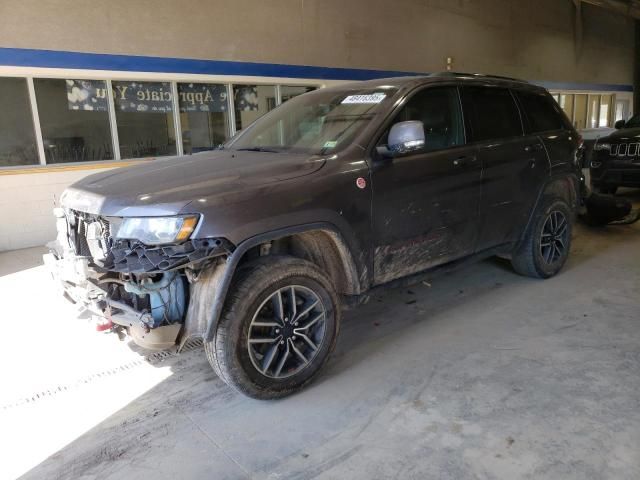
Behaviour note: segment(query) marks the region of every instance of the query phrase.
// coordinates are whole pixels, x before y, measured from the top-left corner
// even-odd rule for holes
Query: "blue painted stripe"
[[[386,70],[358,69],[279,64],[173,58],[142,56],[86,53],[62,51],[9,48],[0,48],[0,65],[54,68],[149,72],[221,75],[279,77],[312,79],[355,80],[364,80],[397,76],[417,75],[419,73]]]
[[[379,78],[426,74],[418,72],[330,67],[249,62],[192,59],[110,54],[14,48],[0,48],[0,65],[30,67],[95,70],[167,73],[274,77],[333,80],[366,80]],[[610,84],[590,84],[558,82],[532,81],[548,89],[633,92],[632,85]]]

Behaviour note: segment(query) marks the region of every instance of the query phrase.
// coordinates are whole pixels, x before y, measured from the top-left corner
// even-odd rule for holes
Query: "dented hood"
[[[322,157],[301,154],[222,150],[179,157],[152,160],[135,166],[115,169],[85,177],[65,190],[61,200],[62,206],[89,213],[110,216],[142,216],[175,215],[195,199],[204,197],[213,198],[235,192],[247,192],[253,189],[311,174],[321,168],[325,161]]]

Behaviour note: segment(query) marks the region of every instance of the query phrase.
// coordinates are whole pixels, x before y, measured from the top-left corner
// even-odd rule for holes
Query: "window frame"
[[[198,80],[194,81],[190,80],[177,80],[172,82],[172,90],[176,99],[174,107],[176,107],[177,107],[177,115],[174,115],[174,124],[179,130],[176,131],[176,135],[180,135],[179,145],[181,153],[178,155],[185,155],[184,150],[184,143],[182,125],[182,120],[180,116],[181,112],[179,110],[180,106],[179,91],[178,85],[191,83],[195,84],[210,85],[216,85],[224,87],[227,95],[226,110],[228,124],[225,133],[226,137],[225,141],[231,138],[236,132],[232,133],[235,122],[235,112],[230,107],[229,98],[230,92],[229,88],[231,84],[224,82],[219,82],[204,80]],[[178,143],[177,137],[176,142]]]
[[[552,129],[542,130],[535,130],[532,123],[527,110],[518,95],[522,93],[536,95],[536,91],[524,89],[513,89],[512,94],[516,101],[521,114],[521,118],[523,123],[523,129],[525,136],[544,134],[561,131],[569,130],[568,119],[564,111],[559,105],[555,99],[555,97],[547,92],[546,98],[555,112],[560,117],[561,127]],[[561,94],[555,94],[559,96]]]
[[[500,85],[493,85],[468,83],[461,85],[460,96],[462,103],[462,108],[465,113],[464,118],[469,120],[465,122],[465,129],[467,132],[467,137],[472,140],[467,142],[470,145],[476,145],[494,142],[521,138],[525,136],[524,120],[522,110],[517,100],[512,91],[511,87]],[[473,124],[466,112],[463,91],[464,87],[469,88],[500,89],[506,90],[509,94],[515,106],[520,121],[521,135],[515,135],[491,138],[489,139],[475,140],[473,133]]]
[[[375,149],[384,135],[388,132],[397,116],[414,96],[423,91],[428,89],[439,88],[452,88],[456,90],[460,115],[460,119],[462,123],[462,142],[460,145],[452,146],[437,150],[413,152],[410,156],[415,155],[427,155],[463,147],[469,144],[465,124],[465,114],[462,103],[460,87],[460,83],[456,82],[437,82],[439,83],[422,84],[418,85],[404,93],[400,93],[401,97],[380,124],[371,137],[371,141],[367,147],[367,150],[369,158],[380,158]]]

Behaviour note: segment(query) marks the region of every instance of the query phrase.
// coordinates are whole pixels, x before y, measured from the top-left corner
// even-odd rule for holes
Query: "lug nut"
[[[280,329],[276,329],[275,332],[277,334],[281,333],[280,332]]]
[[[297,337],[294,335],[292,336],[292,340],[296,340]]]
[[[285,340],[281,340],[280,343],[282,345],[284,345],[285,342],[283,341]]]

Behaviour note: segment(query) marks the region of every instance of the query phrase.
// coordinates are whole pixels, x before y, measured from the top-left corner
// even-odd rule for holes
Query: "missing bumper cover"
[[[148,273],[168,271],[192,263],[199,262],[212,257],[232,253],[233,245],[225,239],[194,239],[178,245],[156,246],[147,246],[137,241],[125,240],[117,240],[113,245],[102,267],[107,270],[122,273]]]

